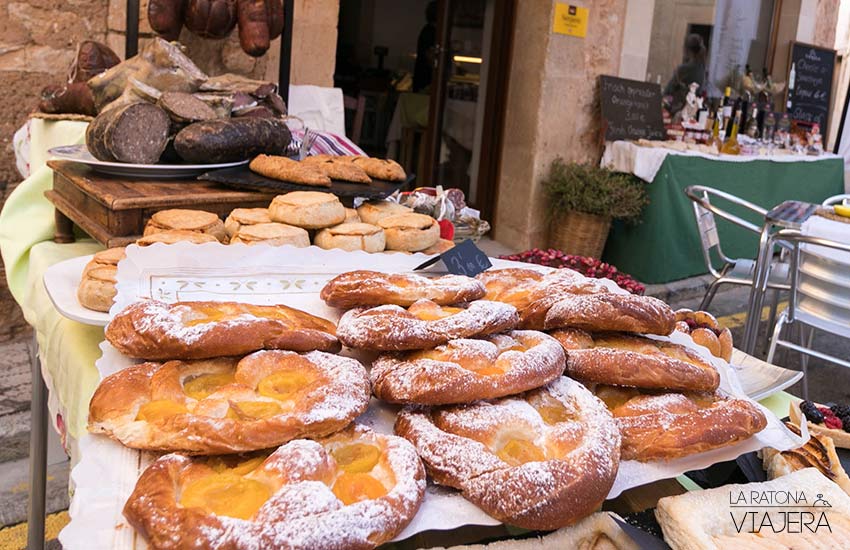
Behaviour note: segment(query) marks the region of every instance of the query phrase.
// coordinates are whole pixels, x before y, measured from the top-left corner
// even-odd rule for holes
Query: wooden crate
[[[211,211],[224,218],[235,208],[267,207],[276,194],[230,189],[214,183],[195,180],[133,180],[100,174],[81,164],[70,161],[48,160],[48,166],[54,170],[53,188],[44,194],[56,207],[56,242],[74,242],[73,227],[74,223],[94,239],[108,247],[123,246],[132,243],[142,235],[145,223],[154,212],[172,208],[185,208]]]

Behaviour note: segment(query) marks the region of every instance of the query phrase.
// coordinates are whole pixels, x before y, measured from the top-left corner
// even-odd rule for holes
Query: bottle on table
[[[774,112],[771,110],[766,113],[764,122],[764,126],[762,134],[762,138],[764,142],[769,143],[773,143],[774,138],[775,134],[776,124],[776,118]]]
[[[790,119],[787,113],[783,113],[782,117],[778,123],[774,138],[774,142],[777,146],[788,148],[790,145],[790,132],[791,126]]]
[[[722,141],[724,141],[729,132],[733,110],[733,103],[731,99],[731,87],[727,86],[725,89],[720,114],[721,118],[720,137]]]
[[[751,113],[746,124],[746,130],[745,132],[747,136],[753,139],[757,139],[759,134],[758,121],[758,112],[757,105],[753,103]]]
[[[722,154],[736,155],[740,154],[740,150],[737,139],[742,112],[740,106],[736,111],[731,125],[731,129],[729,135],[720,150]]]
[[[795,63],[792,63],[791,68],[789,73],[787,97],[786,108],[790,109],[792,106],[792,98],[795,86],[796,72]]]

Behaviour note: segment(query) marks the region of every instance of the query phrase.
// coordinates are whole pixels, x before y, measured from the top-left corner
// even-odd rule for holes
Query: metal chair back
[[[715,216],[748,230],[756,234],[760,234],[762,228],[717,206],[712,198],[744,208],[763,218],[767,210],[736,196],[710,187],[694,185],[686,188],[685,192],[688,197],[692,201],[704,259],[708,271],[716,278],[724,276],[715,266],[714,255],[727,266],[735,261],[724,254],[720,243]]]

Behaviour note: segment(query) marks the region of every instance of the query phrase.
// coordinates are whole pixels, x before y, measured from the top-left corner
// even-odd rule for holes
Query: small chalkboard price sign
[[[807,125],[819,124],[822,133],[826,133],[831,100],[831,93],[836,57],[835,50],[821,48],[802,43],[794,42],[791,46],[791,52],[788,73],[788,87],[786,93],[786,105],[789,118]]]
[[[486,254],[478,248],[472,240],[467,239],[445,252],[413,268],[414,272],[428,267],[442,260],[449,273],[457,275],[461,275],[473,277],[493,266]]]
[[[600,100],[603,120],[605,125],[605,139],[610,141],[624,139],[639,139],[662,140],[667,139],[662,117],[662,98],[660,86],[654,83],[631,80],[611,76],[601,75],[599,79]]]

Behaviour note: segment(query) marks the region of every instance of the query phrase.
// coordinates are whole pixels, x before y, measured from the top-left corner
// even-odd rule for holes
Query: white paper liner
[[[178,243],[174,245],[157,244],[143,248],[131,245],[118,269],[116,300],[110,312],[110,317],[139,298],[150,297],[167,301],[230,300],[261,304],[281,303],[336,321],[341,312],[325,305],[318,296],[326,282],[339,273],[359,269],[392,272],[408,272],[428,258],[421,254],[374,254],[305,248],[234,245]],[[71,550],[79,548],[145,549],[148,545],[123,518],[122,509],[140,474],[157,455],[128,449],[104,436],[87,434],[79,442],[80,464],[71,472],[75,489],[70,508],[71,522],[58,536],[64,548]],[[615,498],[624,490],[703,468],[769,446],[783,451],[799,446],[809,437],[804,431],[802,439],[786,429],[776,416],[760,406],[768,421],[767,428],[755,436],[735,445],[667,462],[642,463],[635,461],[623,461],[608,498]],[[450,489],[435,486],[429,482],[425,498],[417,515],[396,540],[402,540],[422,531],[452,529],[464,525],[496,525],[500,523]],[[653,337],[675,342],[694,349],[718,368],[721,378],[721,389],[734,396],[746,399],[736,375],[727,363],[712,356],[705,347],[696,345],[688,335],[676,332],[669,337]],[[357,420],[381,432],[391,434],[396,408],[372,399],[369,410]],[[104,377],[135,362],[122,355],[106,341],[101,344],[103,355],[95,364]],[[551,268],[493,259],[494,268],[511,267],[536,268],[547,272]],[[611,280],[598,280],[613,292],[626,293]],[[443,268],[439,264],[426,271],[439,274]]]

